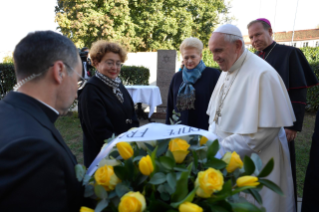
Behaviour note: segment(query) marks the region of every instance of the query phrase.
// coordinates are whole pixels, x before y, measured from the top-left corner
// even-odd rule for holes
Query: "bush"
[[[123,66],[121,69],[120,77],[124,85],[149,85],[149,81],[150,73],[149,69],[146,68],[141,66]]]
[[[8,92],[12,90],[16,82],[16,79],[14,69],[14,65],[11,63],[0,63],[0,99],[2,99]]]
[[[317,111],[319,107],[319,86],[314,86],[310,88],[308,88],[307,95],[307,110],[313,111]],[[314,72],[318,79],[319,79],[319,61],[315,62],[310,64]]]
[[[202,54],[202,59],[206,66],[209,67],[214,68],[220,70],[219,66],[213,59],[213,55],[210,51],[209,49],[203,49]]]

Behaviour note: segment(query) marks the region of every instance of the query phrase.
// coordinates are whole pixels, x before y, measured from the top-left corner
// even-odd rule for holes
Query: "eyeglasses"
[[[104,62],[111,68],[114,66],[118,67],[116,68],[120,68],[124,65],[123,64],[119,62],[116,63],[109,61]]]
[[[86,80],[79,74],[71,67],[66,63],[62,63],[78,75],[80,79],[77,84],[78,84],[78,90],[82,90],[86,84],[87,82],[87,80]]]

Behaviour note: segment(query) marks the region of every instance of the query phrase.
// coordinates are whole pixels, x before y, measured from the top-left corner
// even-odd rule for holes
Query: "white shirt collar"
[[[37,99],[36,100],[38,101],[49,108],[53,111],[58,115],[59,115],[59,112],[55,109],[49,105]]]
[[[246,56],[248,49],[247,51],[246,47],[241,55],[229,70],[229,71],[227,72],[232,73],[236,70],[239,69],[242,64],[244,59],[245,59],[245,54]]]

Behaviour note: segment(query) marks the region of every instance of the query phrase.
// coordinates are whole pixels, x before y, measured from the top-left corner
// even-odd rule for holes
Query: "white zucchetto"
[[[232,35],[234,35],[242,38],[243,37],[241,32],[238,27],[235,26],[230,24],[227,24],[220,26],[215,30],[214,29],[213,33],[216,32]]]

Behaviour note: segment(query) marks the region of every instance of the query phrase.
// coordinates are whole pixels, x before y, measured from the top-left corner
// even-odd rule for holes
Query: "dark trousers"
[[[297,207],[297,190],[296,173],[296,162],[295,145],[294,140],[289,142],[288,143],[290,155],[291,169],[292,173],[294,190],[295,206]]]

